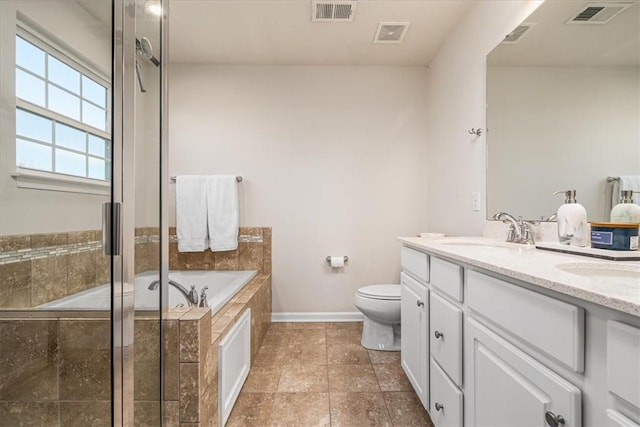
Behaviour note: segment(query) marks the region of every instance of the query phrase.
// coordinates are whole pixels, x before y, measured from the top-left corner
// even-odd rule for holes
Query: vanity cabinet
[[[609,426],[640,427],[640,317],[556,291],[528,281],[503,274],[484,259],[480,266],[469,257],[462,262],[448,257],[443,247],[421,249],[412,246],[403,248],[402,301],[402,365],[436,427],[486,426],[595,427]]]
[[[429,314],[428,310],[429,304],[429,291],[426,285],[422,284],[405,273],[401,273],[401,322],[402,328],[401,351],[401,363],[402,367],[423,405],[428,408],[429,396],[428,348]]]

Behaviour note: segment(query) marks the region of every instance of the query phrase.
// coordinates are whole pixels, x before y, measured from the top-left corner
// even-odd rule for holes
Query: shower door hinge
[[[121,202],[105,202],[102,206],[102,240],[103,254],[118,256],[121,254]]]

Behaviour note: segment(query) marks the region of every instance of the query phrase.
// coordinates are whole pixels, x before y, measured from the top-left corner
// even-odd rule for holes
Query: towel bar
[[[241,182],[243,181],[243,177],[241,176],[236,176],[236,180],[237,182]],[[173,183],[177,182],[176,181],[176,176],[171,176],[170,181]]]

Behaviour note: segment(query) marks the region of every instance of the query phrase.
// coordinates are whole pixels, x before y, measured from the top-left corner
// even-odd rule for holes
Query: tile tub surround
[[[400,353],[366,350],[360,344],[362,323],[272,323],[257,354],[249,375],[227,423],[227,427],[317,426],[432,426],[431,420],[416,396],[400,365]]]
[[[170,238],[169,247],[169,270],[256,270],[260,273],[271,274],[271,251],[272,231],[270,227],[240,227],[238,249],[233,251],[213,252],[208,249],[203,252],[178,252],[176,231],[175,227],[169,227]]]
[[[51,426],[110,426],[110,320],[107,313],[93,313],[97,317],[69,318],[69,312],[37,312],[38,317],[29,316],[0,318],[0,427],[26,425]],[[252,350],[254,357],[270,324],[271,314],[271,276],[262,274],[256,277],[242,289],[213,317],[209,309],[197,308],[169,309],[163,323],[165,356],[164,415],[166,426],[217,426],[217,358],[219,341],[234,324],[247,307],[252,309]],[[157,312],[137,313],[134,325],[135,342],[134,355],[134,406],[136,425],[159,425],[159,335]]]
[[[247,308],[251,308],[251,318],[252,360],[256,357],[260,345],[268,330],[271,320],[271,276],[267,274],[260,274],[235,295],[222,309],[212,316],[210,310],[202,308],[171,309],[165,324],[165,388],[164,393],[166,426],[216,426],[218,411],[218,346],[220,341],[234,325]]]
[[[539,250],[526,245],[507,243],[501,240],[483,239],[488,243],[496,243],[504,247],[494,248],[475,244],[448,244],[457,240],[462,241],[484,241],[481,237],[433,239],[413,237],[402,237],[398,239],[405,244],[465,264],[482,268],[489,271],[582,300],[637,316],[640,316],[640,281],[634,286],[616,282],[616,278],[600,277],[592,279],[562,271],[554,266],[564,263],[592,265],[595,270],[600,265],[607,265],[613,262],[573,255]],[[640,261],[617,261],[618,265],[627,266],[640,272]]]
[[[97,230],[71,232],[5,236],[0,236],[0,308],[29,308],[108,283],[110,278],[109,257],[102,255],[101,231]],[[143,227],[135,229],[135,274],[158,269],[159,259],[159,243],[158,228]]]

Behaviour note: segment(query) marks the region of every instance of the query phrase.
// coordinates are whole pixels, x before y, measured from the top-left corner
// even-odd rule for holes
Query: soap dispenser
[[[576,190],[566,190],[553,193],[555,195],[564,193],[565,197],[565,203],[559,207],[557,213],[558,233],[559,243],[562,244],[582,247],[586,246],[588,229],[587,226],[587,213],[585,208],[576,201]]]
[[[628,190],[624,190],[620,192],[621,194],[620,203],[612,208],[609,221],[619,223],[640,223],[640,206],[633,203],[633,191]]]

